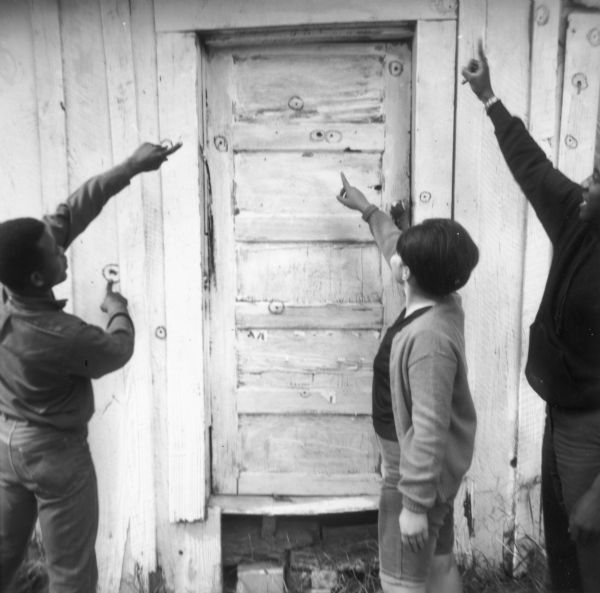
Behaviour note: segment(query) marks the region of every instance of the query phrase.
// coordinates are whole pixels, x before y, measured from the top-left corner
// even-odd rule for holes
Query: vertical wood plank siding
[[[236,446],[245,445],[251,469],[243,475],[242,490],[265,487],[266,463],[282,464],[281,451],[264,460],[252,446],[275,407],[282,416],[328,410],[326,397],[298,404],[274,367],[265,369],[254,348],[240,341],[240,356],[249,380],[236,399],[236,330],[274,323],[263,303],[215,299],[204,304],[204,281],[217,281],[216,297],[243,289],[260,297],[265,284],[249,273],[238,284],[227,259],[237,256],[261,258],[261,243],[276,252],[287,237],[312,242],[325,232],[335,240],[356,239],[346,253],[380,266],[365,230],[319,201],[301,163],[285,148],[306,138],[309,122],[279,122],[276,135],[259,117],[251,126],[241,113],[233,131],[233,65],[218,58],[204,66],[195,32],[254,27],[295,27],[301,25],[402,23],[416,31],[412,41],[385,45],[384,69],[396,60],[404,64],[403,74],[383,80],[383,103],[390,120],[358,124],[349,119],[339,125],[351,151],[342,156],[365,184],[374,186],[372,153],[384,150],[382,204],[412,195],[414,219],[452,215],[469,229],[481,250],[480,264],[463,292],[470,378],[479,418],[475,460],[458,496],[456,514],[459,551],[517,565],[526,552],[525,539],[539,536],[538,476],[543,406],[522,378],[528,327],[536,311],[548,264],[548,243],[506,167],[482,106],[461,82],[460,67],[476,54],[476,39],[484,33],[494,89],[510,111],[529,121],[533,135],[564,171],[577,181],[591,173],[598,103],[599,48],[588,43],[589,29],[600,26],[598,12],[572,13],[568,23],[562,109],[558,101],[562,61],[559,47],[563,0],[403,0],[298,2],[271,0],[200,2],[189,0],[8,0],[0,2],[0,162],[0,219],[50,212],[86,179],[123,160],[144,140],[184,140],[183,148],[157,173],[143,174],[106,206],[100,217],[70,249],[70,281],[57,289],[58,296],[70,297],[69,309],[90,323],[105,324],[99,308],[106,285],[102,272],[106,264],[120,264],[122,291],[129,300],[137,330],[135,357],[125,369],[95,382],[96,414],[90,425],[90,441],[98,475],[101,517],[97,544],[101,593],[116,591],[139,573],[145,588],[159,564],[168,590],[220,591],[220,510],[206,507],[210,477],[219,492],[237,491]],[[213,167],[213,192],[233,196],[233,158],[215,147],[214,136],[225,136],[236,150],[235,173],[245,184],[235,190],[240,216],[211,259],[206,256],[205,183],[197,149],[207,116],[206,148]],[[321,216],[318,227],[292,203],[279,213],[253,178],[261,151],[281,152],[269,166],[282,178],[290,167],[290,180]],[[333,336],[351,327],[356,336],[367,335],[383,316],[380,302],[341,305],[329,327],[330,309],[323,305],[318,322]],[[230,379],[216,383],[205,364],[206,315],[230,319],[227,328],[212,328],[212,364],[224,365],[232,371]],[[207,442],[211,420],[205,377],[219,417],[243,415],[239,425],[215,426],[233,447],[213,443],[212,474]],[[304,323],[308,308],[299,293],[279,326],[267,327],[274,337]],[[386,274],[373,290],[383,291],[387,323],[396,314],[402,299]],[[352,424],[354,406],[363,416],[369,412],[357,388],[340,407],[342,423]],[[412,153],[397,151],[387,125],[412,134]],[[233,201],[211,204],[215,223],[233,217]],[[291,490],[307,468],[282,473],[277,488]],[[348,481],[350,490],[373,474],[368,461]],[[313,161],[321,172],[336,155],[324,149]],[[250,375],[257,368],[267,376],[270,392],[262,391]],[[578,73],[586,74],[588,88],[574,86]],[[230,97],[227,102],[211,104],[211,94]],[[211,112],[204,114],[203,83]],[[346,488],[341,478],[333,476],[334,488]],[[471,506],[467,518],[462,511],[465,497]]]

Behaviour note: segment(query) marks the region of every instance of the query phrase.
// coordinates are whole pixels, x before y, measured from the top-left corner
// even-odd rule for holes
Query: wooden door
[[[212,409],[212,476],[214,493],[294,495],[342,495],[376,493],[380,479],[379,460],[371,418],[372,365],[384,319],[398,313],[398,291],[389,282],[388,270],[358,213],[344,209],[336,201],[341,171],[375,203],[383,205],[409,194],[411,75],[411,55],[408,43],[366,43],[350,42],[207,49],[204,69],[207,112],[205,147],[210,174],[209,261],[210,342],[209,381]]]

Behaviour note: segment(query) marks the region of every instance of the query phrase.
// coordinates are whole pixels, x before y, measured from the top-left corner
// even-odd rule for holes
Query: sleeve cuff
[[[428,508],[421,504],[411,499],[405,495],[403,495],[402,500],[402,506],[407,509],[415,513],[425,514],[428,510]]]
[[[368,222],[373,213],[380,209],[375,205],[373,203],[366,208],[362,214],[362,219],[366,222]]]

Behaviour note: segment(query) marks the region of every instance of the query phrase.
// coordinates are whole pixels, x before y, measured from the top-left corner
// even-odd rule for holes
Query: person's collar
[[[25,296],[10,290],[6,287],[2,288],[2,299],[4,302],[9,301],[17,308],[37,311],[50,310],[62,310],[67,303],[67,299],[56,299],[53,292],[51,290],[46,294],[38,296]]]

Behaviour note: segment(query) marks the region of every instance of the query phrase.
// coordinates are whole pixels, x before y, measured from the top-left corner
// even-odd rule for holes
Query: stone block
[[[283,567],[274,565],[270,563],[254,563],[250,564],[239,564],[237,570],[237,582],[236,593],[284,593],[284,574]]]

